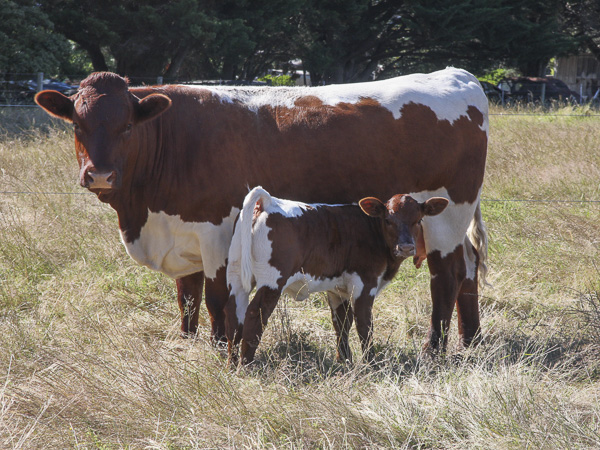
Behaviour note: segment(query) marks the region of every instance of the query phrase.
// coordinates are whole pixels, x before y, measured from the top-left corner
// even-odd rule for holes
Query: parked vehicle
[[[489,82],[480,80],[480,83],[489,101],[496,103],[500,103],[503,101],[508,101],[510,94],[509,92],[505,92],[503,97],[503,93],[500,88]]]
[[[499,88],[510,94],[513,100],[518,100],[528,102],[532,102],[541,101],[543,96],[545,100],[558,100],[575,102],[579,103],[581,99],[579,94],[570,90],[568,86],[563,81],[553,77],[517,77],[515,78],[506,78],[499,83]]]
[[[33,102],[33,98],[38,91],[37,80],[16,80],[0,81],[0,101],[3,103],[10,103],[15,102],[19,103],[26,102]],[[79,86],[54,79],[43,79],[43,88],[58,91],[68,96],[74,94]]]

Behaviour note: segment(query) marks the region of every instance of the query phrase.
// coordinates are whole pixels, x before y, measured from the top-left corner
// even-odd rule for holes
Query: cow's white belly
[[[169,215],[163,212],[154,213],[149,211],[147,221],[141,230],[140,237],[133,242],[127,242],[121,232],[121,238],[129,255],[137,262],[154,270],[160,271],[173,278],[180,278],[203,270],[206,277],[214,280],[218,269],[225,266],[227,255],[233,232],[233,225],[239,208],[232,208],[230,215],[224,218],[218,226],[208,222],[183,222],[179,216]]]

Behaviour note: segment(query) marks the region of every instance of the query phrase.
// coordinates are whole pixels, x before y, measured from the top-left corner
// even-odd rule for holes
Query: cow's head
[[[128,164],[135,164],[137,147],[136,126],[158,116],[170,107],[171,101],[167,96],[160,94],[153,94],[141,99],[129,92],[127,80],[115,74],[107,72],[97,72],[83,80],[77,93],[69,98],[56,91],[48,90],[39,92],[35,98],[36,103],[52,116],[57,117],[73,124],[75,137],[75,145],[80,171],[79,176],[81,186],[99,194],[105,194],[117,192],[122,182],[123,172]]]
[[[424,216],[434,216],[441,213],[448,204],[448,200],[441,197],[433,197],[422,203],[407,195],[395,195],[386,204],[376,198],[370,197],[360,200],[359,204],[361,208],[367,215],[380,219],[382,223],[383,236],[389,249],[394,257],[403,259],[415,255],[419,232],[420,222]]]

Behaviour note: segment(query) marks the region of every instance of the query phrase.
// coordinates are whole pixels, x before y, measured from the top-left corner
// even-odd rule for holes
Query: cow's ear
[[[170,108],[172,102],[170,98],[161,94],[152,94],[140,100],[135,109],[136,123],[141,123],[155,118]]]
[[[44,90],[36,94],[34,101],[50,115],[69,122],[73,122],[73,103],[70,98],[57,91],[51,90]]]
[[[448,206],[449,202],[446,198],[440,197],[434,197],[429,199],[425,202],[421,204],[421,207],[424,215],[429,216],[434,216],[440,214]]]
[[[359,205],[363,212],[368,215],[372,217],[377,217],[384,218],[386,213],[386,208],[383,202],[376,198],[372,197],[368,197],[360,200]]]

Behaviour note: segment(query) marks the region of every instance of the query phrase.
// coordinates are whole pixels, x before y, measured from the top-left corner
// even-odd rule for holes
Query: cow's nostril
[[[87,170],[84,174],[83,181],[83,185],[86,187],[93,183],[94,179],[92,174],[88,171]]]

